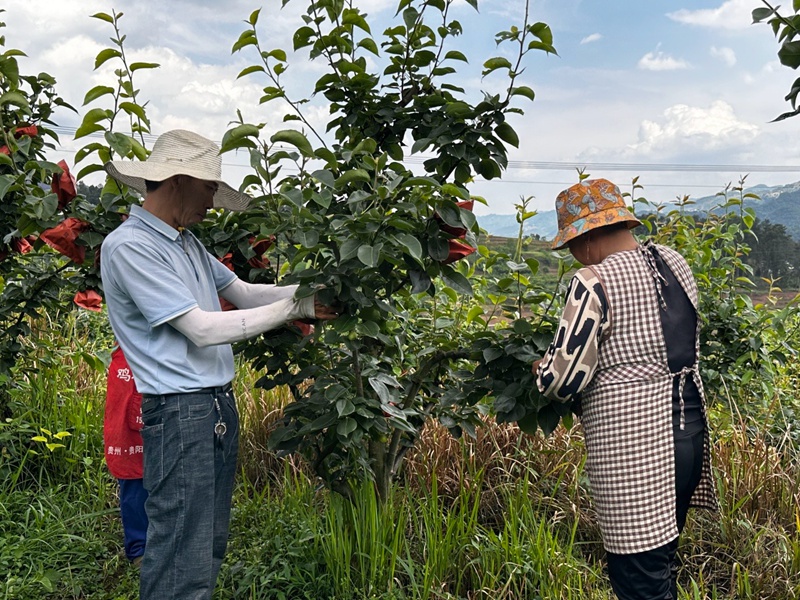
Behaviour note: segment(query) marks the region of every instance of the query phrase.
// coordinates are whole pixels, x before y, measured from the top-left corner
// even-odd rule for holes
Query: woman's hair
[[[598,228],[598,230],[602,230],[604,232],[611,232],[623,229],[630,229],[630,222],[618,222]]]

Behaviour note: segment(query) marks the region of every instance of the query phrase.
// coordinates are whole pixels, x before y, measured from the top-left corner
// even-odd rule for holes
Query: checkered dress
[[[585,293],[577,294],[571,285],[570,314],[588,316],[596,323],[596,352],[586,351],[579,362],[584,373],[581,397],[583,414],[581,418],[587,446],[587,469],[606,551],[618,554],[633,554],[659,547],[677,537],[674,441],[672,421],[672,388],[675,377],[681,378],[681,390],[686,377],[693,377],[703,399],[703,388],[696,365],[677,374],[670,373],[659,311],[661,281],[647,245],[634,250],[615,253],[598,265],[582,269],[577,277]],[[655,247],[685,290],[693,306],[697,309],[697,288],[689,267],[677,252],[662,246]],[[710,445],[706,429],[701,480],[692,498],[691,506],[716,509],[716,502],[710,469]],[[540,367],[540,384],[545,389],[553,359],[551,346]],[[561,323],[574,333],[585,329],[587,325]],[[575,379],[576,369],[573,361],[569,378]],[[573,308],[577,301],[587,308],[578,311]],[[696,334],[696,355],[699,355],[699,338]],[[559,395],[553,390],[545,390],[548,395]],[[599,293],[591,293],[599,285]]]

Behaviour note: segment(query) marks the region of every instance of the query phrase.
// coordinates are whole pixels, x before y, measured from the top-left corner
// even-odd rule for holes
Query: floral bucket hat
[[[558,232],[552,243],[552,249],[561,249],[571,240],[591,230],[621,222],[627,222],[630,229],[641,224],[628,207],[617,186],[606,179],[583,180],[560,193],[556,199],[556,207],[558,223]]]

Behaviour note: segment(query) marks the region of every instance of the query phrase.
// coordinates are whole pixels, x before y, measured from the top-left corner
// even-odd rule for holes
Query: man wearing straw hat
[[[160,136],[145,162],[111,161],[104,166],[110,176],[144,195],[142,206],[132,205],[129,218],[105,239],[102,249],[101,272],[111,326],[128,360],[143,401],[144,483],[149,494],[146,506],[148,518],[147,545],[141,569],[140,596],[143,600],[210,600],[226,548],[238,444],[238,416],[230,384],[235,372],[231,342],[244,340],[297,319],[333,319],[338,313],[312,298],[294,300],[295,287],[245,283],[207,251],[187,227],[202,221],[210,207],[244,211],[251,199],[222,182],[219,149],[214,143],[190,131],[174,130]],[[221,312],[219,296],[239,307],[238,311]]]

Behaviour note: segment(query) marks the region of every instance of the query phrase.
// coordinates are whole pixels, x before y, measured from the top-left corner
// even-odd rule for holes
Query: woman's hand
[[[532,368],[531,370],[533,374],[537,374],[539,365],[542,361],[542,359],[538,359],[533,362]]]

